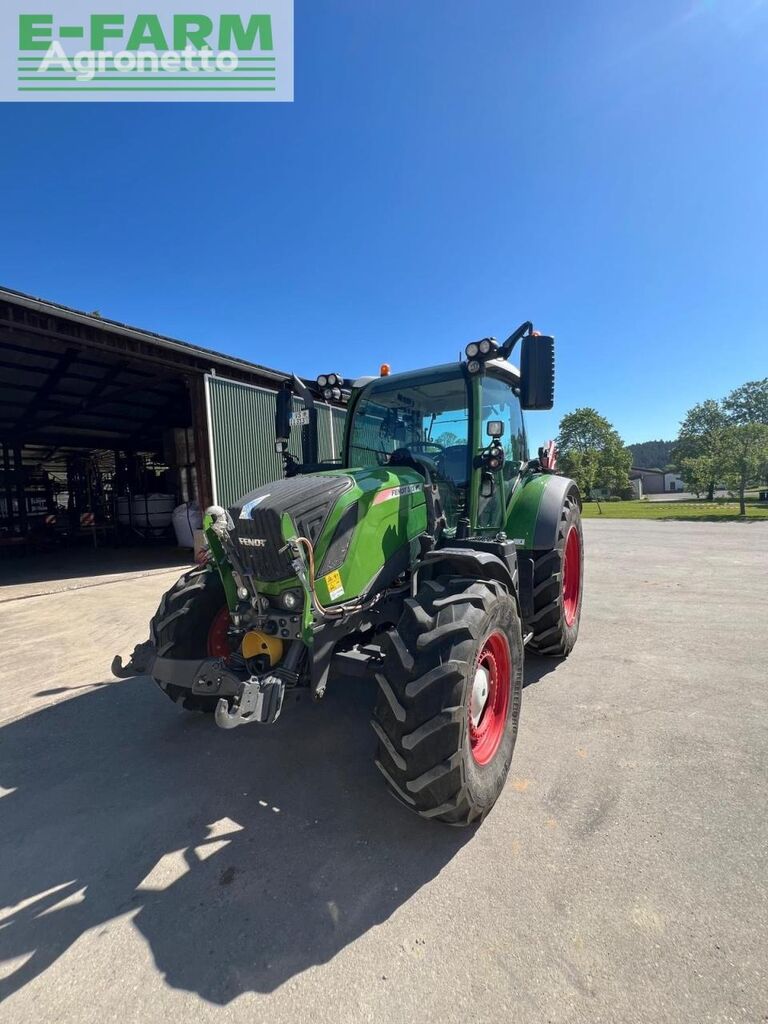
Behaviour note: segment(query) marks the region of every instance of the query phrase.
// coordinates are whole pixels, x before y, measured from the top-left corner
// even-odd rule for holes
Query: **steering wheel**
[[[405,447],[410,450],[421,451],[427,454],[426,449],[430,448],[434,450],[431,454],[439,455],[445,448],[445,446],[435,441],[429,440],[425,440],[423,441],[411,441]]]
[[[415,442],[415,444],[396,449],[389,455],[388,464],[392,466],[411,466],[420,464],[424,466],[433,474],[436,470],[436,460],[433,456],[422,453],[417,453],[411,450],[412,448],[421,447],[432,442]]]

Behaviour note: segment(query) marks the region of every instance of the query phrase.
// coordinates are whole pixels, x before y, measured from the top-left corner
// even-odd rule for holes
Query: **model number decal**
[[[379,492],[375,497],[372,504],[377,505],[392,499],[421,492],[423,488],[421,484],[411,484],[388,489]]]

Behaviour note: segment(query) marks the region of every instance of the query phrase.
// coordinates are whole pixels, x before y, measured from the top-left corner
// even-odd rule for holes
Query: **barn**
[[[240,494],[281,475],[281,464],[273,445],[276,392],[294,368],[275,369],[109,319],[0,287],[0,549],[56,551],[77,546],[107,547],[177,545],[180,532],[173,526],[186,516],[188,525],[210,504],[232,504]],[[344,418],[343,407],[318,403],[319,458],[330,461],[339,455]],[[291,438],[291,449],[299,455],[299,439]]]

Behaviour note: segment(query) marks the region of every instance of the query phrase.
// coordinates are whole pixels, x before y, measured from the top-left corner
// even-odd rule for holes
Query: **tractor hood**
[[[298,534],[313,544],[318,587],[329,573],[334,575],[335,587],[328,583],[328,601],[334,601],[329,592],[343,590],[345,599],[360,594],[388,561],[426,529],[426,505],[423,476],[409,467],[372,467],[361,469],[331,471],[299,475],[269,483],[247,494],[229,510],[234,526],[231,536],[243,567],[266,592],[282,588],[283,582],[293,578],[290,554],[285,548],[281,526],[283,513],[289,515]],[[335,579],[339,573],[342,583]]]
[[[312,474],[279,480],[252,491],[229,511],[236,529],[233,538],[240,548],[241,561],[254,577],[265,582],[274,582],[292,575],[289,553],[282,550],[285,546],[281,530],[282,513],[289,513],[298,534],[316,544],[337,501],[354,487],[354,478],[348,474],[340,475]]]

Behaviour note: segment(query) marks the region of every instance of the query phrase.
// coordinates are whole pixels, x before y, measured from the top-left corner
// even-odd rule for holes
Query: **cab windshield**
[[[349,433],[348,463],[349,467],[385,465],[394,451],[405,450],[426,460],[439,490],[449,527],[454,527],[461,507],[465,507],[469,477],[469,415],[467,382],[461,369],[456,367],[436,379],[433,374],[427,382],[400,383],[383,378],[371,384],[355,406]]]

